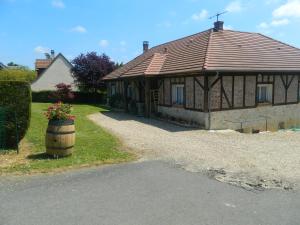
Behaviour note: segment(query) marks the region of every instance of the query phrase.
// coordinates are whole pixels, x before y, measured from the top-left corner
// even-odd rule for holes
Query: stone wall
[[[274,104],[284,104],[285,102],[285,90],[284,83],[282,81],[280,76],[275,76],[274,79]]]
[[[287,91],[287,103],[291,103],[299,101],[298,100],[298,79],[297,79],[298,77],[293,76],[289,75],[288,78],[288,82],[290,82],[290,85]]]
[[[197,83],[195,80],[195,109],[198,110],[203,111],[204,109],[204,92],[203,88],[199,85],[198,81],[199,82],[204,86],[204,76],[200,76],[195,78],[198,82]]]
[[[187,77],[185,81],[186,98],[186,107],[189,108],[194,108],[194,86],[195,88],[194,81],[194,77]]]
[[[171,107],[159,106],[158,109],[158,113],[159,111],[162,115],[167,116],[176,117],[174,118],[185,120],[185,121],[197,123],[199,125],[204,127],[202,128],[207,128],[208,126],[208,113],[201,112],[177,107]]]
[[[247,107],[251,107],[255,106],[256,102],[256,76],[246,76],[245,82],[245,106]]]
[[[294,103],[298,102],[298,84],[299,80],[298,76],[290,75],[278,75],[274,76],[274,105],[279,104]],[[287,91],[286,87],[288,87]]]
[[[170,78],[165,78],[164,81],[164,105],[171,105],[171,82]]]
[[[234,108],[239,108],[243,107],[243,93],[244,77],[242,76],[235,76],[234,79]]]
[[[241,128],[240,122],[243,122],[243,128],[250,128],[257,129],[263,131],[266,129],[266,117],[268,130],[273,131],[278,130],[280,124],[285,126],[285,128],[290,128],[294,126],[300,126],[300,104],[289,104],[291,105],[270,106],[259,106],[256,108],[244,109],[232,110],[213,112],[211,114],[211,129],[231,129],[236,130]]]

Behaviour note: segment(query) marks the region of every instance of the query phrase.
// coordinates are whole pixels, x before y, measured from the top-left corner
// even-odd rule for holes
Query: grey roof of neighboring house
[[[123,66],[104,77],[104,80],[114,79],[138,76],[146,76],[163,75],[183,73],[207,71],[228,71],[245,72],[249,71],[258,72],[282,72],[286,71],[293,72],[300,72],[300,49],[294,47],[258,33],[242,32],[238,31],[224,30],[214,31],[214,29],[210,29],[205,31],[186,37],[160,45],[152,48]]]
[[[65,57],[62,53],[59,53],[51,62],[45,69],[37,78],[38,79],[36,79],[31,83],[34,83],[40,79],[48,69],[49,68],[50,68],[53,63],[60,57],[62,57],[65,62],[67,62],[68,66],[69,64],[72,69],[73,66]]]
[[[0,62],[0,69],[8,68],[7,67],[7,66]]]

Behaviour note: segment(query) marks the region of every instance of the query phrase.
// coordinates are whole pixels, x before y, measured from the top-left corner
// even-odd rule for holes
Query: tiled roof
[[[258,33],[253,33],[225,30],[215,31],[212,29],[180,39],[157,46],[150,49],[146,52],[108,75],[103,79],[112,79],[133,76],[147,76],[181,73],[207,71],[255,71],[259,72],[270,71],[295,71],[300,72],[300,49],[288,45]]]
[[[38,69],[44,69],[48,68],[49,64],[50,65],[52,61],[52,59],[37,59],[35,63],[35,68]]]

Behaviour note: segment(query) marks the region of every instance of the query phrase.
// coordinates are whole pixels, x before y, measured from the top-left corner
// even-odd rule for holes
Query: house
[[[300,79],[300,49],[294,47],[258,33],[223,30],[223,21],[217,21],[211,29],[148,49],[148,41],[143,44],[144,53],[117,70],[107,75],[104,79],[107,83],[109,96],[119,93],[123,96],[124,110],[128,110],[128,102],[137,102],[145,105],[145,115],[155,112],[172,117],[196,123],[207,129],[243,129],[274,130],[300,125],[299,83]]]
[[[31,85],[32,91],[56,90],[56,84],[63,83],[72,85],[73,90],[76,89],[72,75],[71,69],[72,65],[60,52],[56,57],[53,50],[51,50],[51,55],[46,52],[46,59],[37,59],[35,63],[35,69],[37,73],[37,78]]]
[[[6,69],[6,66],[2,63],[0,61],[0,71],[2,69]]]

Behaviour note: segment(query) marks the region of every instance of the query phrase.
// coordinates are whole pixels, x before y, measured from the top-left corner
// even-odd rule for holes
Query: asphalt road
[[[147,162],[127,164],[74,171],[56,175],[46,175],[4,178],[0,178],[0,225],[7,225],[80,225],[176,225],[234,225],[238,224],[247,225],[295,225],[300,224],[300,193],[292,191],[278,191],[274,190],[253,192],[216,181],[198,173],[190,173],[169,163],[153,161]]]

